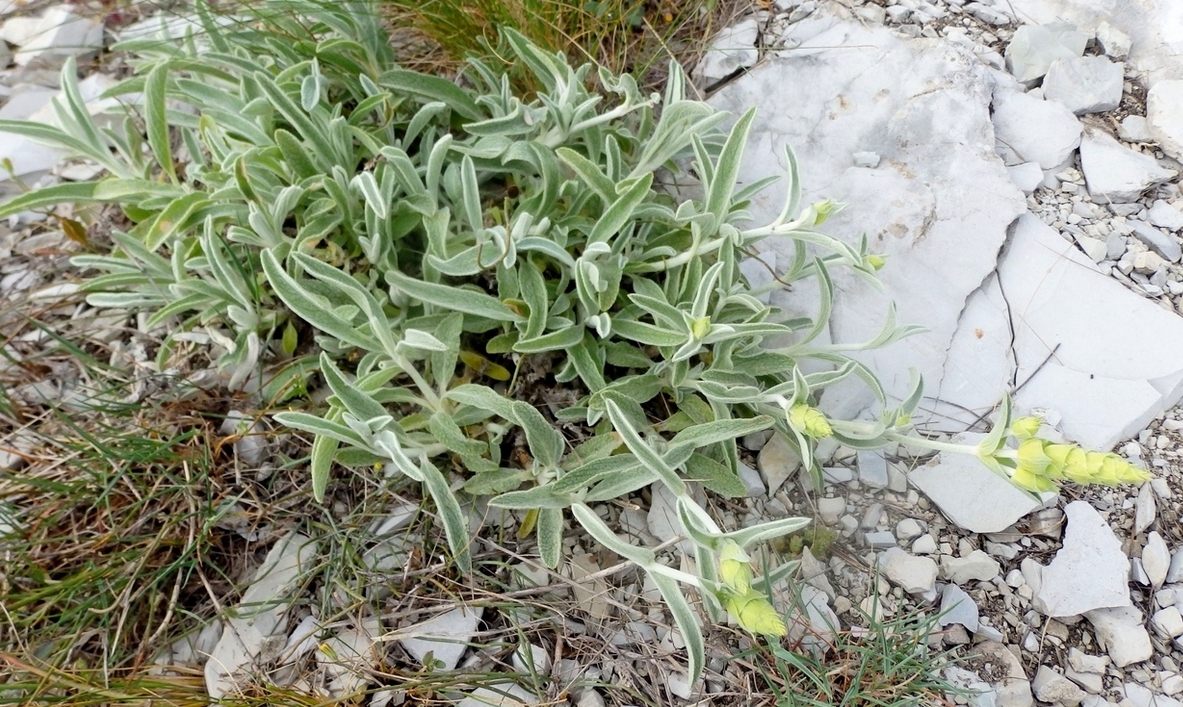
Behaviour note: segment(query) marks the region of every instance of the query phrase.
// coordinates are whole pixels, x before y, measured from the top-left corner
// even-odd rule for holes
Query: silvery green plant
[[[810,520],[790,517],[739,530],[725,530],[693,498],[691,483],[726,496],[743,495],[736,438],[768,429],[780,434],[819,477],[814,447],[821,437],[858,449],[927,441],[905,433],[921,392],[919,378],[902,404],[890,406],[875,375],[849,354],[893,342],[917,329],[896,326],[890,310],[882,334],[860,345],[820,343],[832,302],[831,268],[848,267],[873,283],[883,259],[818,231],[836,204],[803,204],[795,159],[786,151],[788,196],[774,221],[754,226],[745,207],[769,182],[739,185],[740,160],[755,115],[750,110],[725,129],[728,116],[686,96],[684,74],[673,64],[664,96],[643,95],[632,78],[569,63],[506,31],[501,54],[534,76],[541,91],[519,96],[500,67],[474,60],[458,83],[399,68],[370,4],[274,0],[261,6],[264,29],[248,23],[223,28],[198,4],[206,32],[174,42],[136,41],[118,48],[132,55],[135,74],[109,93],[130,99],[127,113],[100,127],[82,104],[72,63],[61,74],[65,97],[56,104],[59,127],[0,120],[0,128],[65,147],[107,168],[97,181],[48,187],[0,206],[0,216],[64,202],[119,204],[134,226],[113,234],[110,254],[76,256],[74,264],[99,273],[84,285],[92,306],[144,310],[176,332],[204,329],[223,350],[220,361],[236,387],[265,366],[263,391],[274,401],[318,375],[328,389],[327,401],[275,414],[280,424],[314,435],[309,462],[314,496],[322,500],[334,466],[381,467],[419,482],[437,507],[457,567],[470,571],[469,532],[452,477],[463,479],[463,492],[524,513],[545,564],[558,566],[567,518],[651,575],[677,622],[696,678],[704,664],[704,640],[685,588],[693,587],[712,621],[729,614],[752,632],[781,635],[785,627],[766,597],[770,586],[791,571],[792,563],[754,579],[747,553],[761,542],[802,529]],[[694,546],[694,574],[665,565],[654,552],[622,540],[595,508],[657,482],[673,494],[682,529]],[[816,318],[787,320],[757,298],[738,265],[765,239],[782,239],[796,256],[779,281],[818,280],[821,295]],[[814,406],[822,388],[858,375],[878,399],[884,414],[875,423],[831,420]],[[545,413],[525,399],[518,373],[540,361],[575,402]],[[655,175],[689,162],[701,185],[702,198],[678,200],[655,186]],[[1002,443],[1010,433],[1009,406],[987,457],[1005,476],[1019,457]]]

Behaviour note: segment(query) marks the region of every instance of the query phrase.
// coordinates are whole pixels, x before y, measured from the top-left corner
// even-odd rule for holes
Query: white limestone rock
[[[339,699],[352,695],[364,688],[368,681],[367,676],[378,660],[377,642],[381,633],[381,626],[378,617],[366,617],[358,627],[350,627],[338,632],[319,645],[316,655],[317,661],[324,671],[330,696]]]
[[[1003,644],[987,642],[975,646],[971,653],[991,665],[996,681],[994,688],[997,693],[997,707],[1031,707],[1034,703],[1031,686],[1021,662],[1017,656]]]
[[[691,555],[694,551],[694,544],[689,541],[678,517],[676,498],[666,485],[660,481],[651,484],[651,504],[647,517],[647,525],[650,532],[660,541],[666,542],[678,537],[684,538],[676,544],[684,552]]]
[[[1183,159],[1183,80],[1165,80],[1157,82],[1148,92],[1146,102],[1147,126],[1151,135],[1166,153],[1176,159]]]
[[[1120,543],[1107,523],[1093,507],[1084,501],[1076,501],[1066,505],[1067,526],[1062,546],[1051,563],[1044,568],[1039,590],[1034,599],[1035,609],[1048,616],[1059,617],[1079,615],[1094,609],[1129,606],[1130,599],[1127,581],[1128,565]],[[1081,577],[1090,577],[1088,582],[1080,581]]]
[[[940,615],[939,626],[960,625],[970,632],[977,632],[979,628],[979,609],[971,597],[963,590],[955,584],[950,583],[945,585],[941,593]]]
[[[799,456],[788,444],[781,435],[775,433],[761,449],[757,461],[757,465],[763,477],[769,495],[775,494],[785,482],[796,474],[802,464]]]
[[[697,68],[697,72],[708,87],[727,78],[739,70],[755,65],[760,56],[756,45],[759,39],[759,26],[756,18],[748,18],[719,33],[714,39],[711,47],[703,57]]]
[[[1036,162],[1045,170],[1057,168],[1070,158],[1074,150],[1080,145],[1082,132],[1081,124],[1072,111],[1059,102],[1044,100],[1003,85],[995,92],[993,123],[997,139],[1006,145],[1023,160]]]
[[[1177,549],[1173,554],[1168,570],[1166,578],[1166,583],[1179,583],[1183,582],[1183,549]]]
[[[1008,172],[1014,184],[1026,194],[1031,194],[1042,184],[1044,177],[1043,170],[1037,162],[1027,162],[1008,167]]]
[[[1110,449],[1119,441],[1137,435],[1158,413],[1175,405],[1183,395],[1183,362],[1176,353],[1183,349],[1183,319],[1136,295],[1104,273],[1070,243],[1032,214],[1017,220],[1011,240],[998,265],[1002,286],[991,277],[967,304],[950,351],[944,380],[931,387],[937,397],[976,412],[970,417],[953,405],[936,407],[943,416],[968,423],[980,412],[992,409],[1009,380],[1027,381],[1014,399],[1019,415],[1034,409],[1057,410],[1062,416],[1059,426],[1066,437],[1094,449]]]
[[[1055,60],[1050,66],[1042,84],[1045,99],[1057,101],[1077,115],[1109,111],[1117,108],[1121,101],[1123,91],[1124,73],[1121,65],[1099,56],[1082,56]]]
[[[881,376],[890,397],[907,395],[910,368],[916,368],[930,381],[940,380],[949,339],[965,298],[992,269],[1008,223],[1026,208],[1024,200],[995,156],[988,110],[995,79],[969,51],[943,43],[907,41],[887,29],[844,20],[820,11],[793,27],[797,48],[772,56],[713,96],[710,103],[738,115],[753,105],[758,109],[739,180],[743,185],[768,176],[784,177],[783,146],[792,146],[800,165],[805,203],[826,197],[857,206],[834,215],[823,228],[837,237],[855,239],[867,233],[872,251],[889,256],[890,266],[878,273],[886,286],[882,294],[851,273],[835,269],[835,307],[828,333],[837,342],[865,341],[879,332],[888,300],[896,301],[900,321],[926,326],[929,331],[859,357]],[[855,417],[874,402],[857,381],[827,389],[821,404],[831,415]],[[783,185],[755,195],[750,210],[755,222],[774,219],[783,206]],[[882,157],[877,169],[853,167],[849,155],[872,150]],[[785,298],[790,303],[812,302],[807,281]],[[808,86],[835,86],[829,93],[804,90]],[[773,249],[791,248],[791,243],[766,242]]]
[[[974,550],[964,557],[954,557],[946,556],[941,558],[940,567],[942,576],[952,582],[959,585],[974,581],[988,582],[997,577],[1001,569],[1000,563],[981,550]]]
[[[1062,704],[1066,707],[1074,707],[1080,704],[1086,694],[1076,685],[1060,674],[1045,665],[1041,665],[1031,683],[1036,697],[1043,702]]]
[[[993,473],[977,460],[966,455],[941,454],[933,460],[909,473],[909,481],[930,499],[948,519],[962,529],[977,533],[990,533],[1003,531],[1021,518],[1039,507],[1039,503],[1009,482]]]
[[[1154,202],[1148,211],[1147,218],[1152,225],[1172,231],[1176,231],[1183,230],[1183,212],[1163,200],[1159,199]]]
[[[541,703],[539,697],[516,683],[511,682],[488,687],[478,687],[456,703],[456,707],[532,707]]]
[[[1107,21],[1102,21],[1097,27],[1095,34],[1096,39],[1107,56],[1119,60],[1123,60],[1128,56],[1131,48],[1131,41],[1128,35],[1112,25]]]
[[[800,589],[800,602],[790,614],[788,624],[788,641],[795,643],[799,642],[802,647],[811,652],[825,652],[833,646],[835,633],[841,629],[841,624],[837,616],[830,607],[824,592],[810,585],[802,585]]]
[[[1134,236],[1145,244],[1158,256],[1170,262],[1179,262],[1183,255],[1183,248],[1175,237],[1164,233],[1144,222],[1135,220],[1128,222]]]
[[[1159,589],[1165,581],[1168,572],[1171,559],[1169,549],[1165,541],[1157,531],[1151,531],[1147,537],[1147,542],[1142,551],[1142,566],[1153,589]]]
[[[32,23],[19,25],[19,31],[10,30],[11,21],[4,23],[3,40],[20,47],[13,55],[13,62],[19,66],[40,69],[58,69],[72,56],[81,56],[101,49],[103,45],[103,29],[101,23],[91,18],[79,15],[69,5],[58,5],[48,9]]]
[[[1100,609],[1087,612],[1085,616],[1092,625],[1097,639],[1117,667],[1124,667],[1130,664],[1147,660],[1153,655],[1153,647],[1148,633],[1143,623],[1143,613],[1138,609],[1131,606]]]
[[[1020,82],[1032,84],[1047,73],[1052,63],[1058,59],[1079,57],[1083,53],[1089,37],[1066,23],[1051,23],[1046,25],[1024,25],[1016,30],[1004,53],[1008,71]]]
[[[1166,641],[1183,635],[1183,615],[1176,606],[1170,606],[1155,612],[1151,618],[1151,625],[1155,632]]]
[[[1149,483],[1145,483],[1139,490],[1135,503],[1135,515],[1134,534],[1138,535],[1145,531],[1154,523],[1157,513],[1157,506],[1152,487]]]
[[[1104,132],[1096,129],[1090,129],[1085,131],[1080,147],[1081,164],[1090,196],[1095,203],[1123,203],[1137,201],[1143,192],[1174,177],[1175,173],[1160,166],[1153,157],[1140,153],[1121,144]]]
[[[420,623],[398,630],[399,642],[408,653],[422,664],[430,653],[440,669],[446,671],[454,670],[468,647],[467,643],[476,632],[484,611],[484,607],[458,607]]]
[[[1148,143],[1154,140],[1153,136],[1150,132],[1146,118],[1142,116],[1134,115],[1128,115],[1120,122],[1118,135],[1123,141],[1138,143]]]
[[[900,587],[909,593],[920,594],[933,591],[938,571],[937,563],[928,557],[916,557],[897,547],[891,547],[882,553],[877,561],[880,570],[885,578],[894,585]]]
[[[301,534],[292,531],[279,539],[268,553],[250,585],[243,593],[238,606],[225,622],[225,627],[204,668],[206,688],[210,697],[216,700],[241,693],[241,678],[257,672],[256,660],[278,639],[278,648],[284,645],[284,624],[292,593],[303,573],[310,570],[317,555],[317,542]]]

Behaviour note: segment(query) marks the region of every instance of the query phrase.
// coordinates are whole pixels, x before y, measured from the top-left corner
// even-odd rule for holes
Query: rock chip
[[[1154,140],[1153,135],[1150,133],[1147,121],[1145,117],[1136,115],[1130,115],[1123,118],[1119,126],[1119,136],[1123,141],[1138,143],[1148,143]]]
[[[1016,30],[1005,51],[1006,68],[1018,81],[1030,84],[1046,74],[1053,62],[1058,59],[1068,59],[1081,56],[1089,38],[1082,32],[1077,31],[1075,27],[1064,23],[1054,23],[1041,26],[1037,25],[1024,25]]]
[[[994,687],[997,695],[997,707],[1031,707],[1034,703],[1030,682],[1018,657],[1002,643],[987,643],[978,644],[971,652],[992,664],[994,675],[998,676]]]
[[[400,630],[400,643],[409,654],[422,664],[430,653],[441,669],[447,671],[454,670],[468,647],[467,643],[476,632],[484,611],[484,607],[458,607],[420,623]]]
[[[929,498],[946,517],[960,528],[975,533],[991,533],[1003,531],[1021,518],[1039,507],[1038,502],[1012,484],[993,473],[977,460],[966,455],[952,454],[940,454],[936,459],[910,472],[909,481]]]
[[[1107,21],[1102,21],[1097,27],[1095,35],[1097,41],[1106,55],[1118,60],[1123,60],[1128,56],[1131,48],[1131,41],[1128,35],[1112,25]]]
[[[1041,583],[1034,600],[1036,609],[1047,616],[1060,617],[1079,615],[1094,609],[1127,606],[1130,602],[1127,580],[1127,562],[1120,543],[1106,521],[1086,501],[1076,501],[1066,506],[1067,528],[1062,546],[1051,563],[1043,569]],[[1080,577],[1089,577],[1090,581],[1082,582]]]
[[[317,661],[325,670],[330,696],[339,699],[353,694],[365,687],[368,673],[372,670],[378,658],[378,652],[374,649],[381,633],[381,625],[378,617],[368,617],[357,627],[351,627],[338,632],[320,644],[316,655]]]
[[[1151,618],[1151,626],[1158,635],[1166,641],[1183,635],[1183,615],[1176,606],[1170,606],[1154,613]]]
[[[1147,93],[1146,104],[1146,112],[1147,126],[1151,135],[1166,153],[1177,160],[1183,159],[1183,80],[1163,80],[1155,83]]]
[[[897,547],[891,547],[878,557],[878,566],[883,575],[888,581],[910,593],[919,594],[934,591],[938,569],[937,563],[928,557],[916,557]]]
[[[802,585],[800,589],[801,600],[791,613],[789,618],[788,633],[790,642],[799,642],[807,650],[824,652],[832,647],[835,633],[842,627],[837,616],[829,606],[825,593],[811,585]]]
[[[694,552],[694,544],[687,538],[678,515],[676,498],[671,490],[663,483],[659,481],[651,484],[651,504],[647,517],[647,527],[654,537],[664,543],[679,537],[684,538],[678,541],[677,546],[684,552],[689,554]]]
[[[862,484],[875,489],[887,488],[888,483],[888,473],[887,464],[882,451],[870,450],[864,450],[857,453],[859,479]]]
[[[965,627],[968,631],[977,633],[979,626],[979,609],[971,597],[957,585],[951,583],[945,585],[941,593],[940,615],[939,623],[942,627],[955,624]]]
[[[1138,152],[1122,145],[1102,131],[1090,128],[1086,132],[1080,144],[1081,164],[1091,198],[1095,203],[1130,202],[1138,200],[1143,192],[1174,177],[1176,173],[1161,167],[1153,157]]]
[[[1057,101],[1077,115],[1109,111],[1117,108],[1122,98],[1124,76],[1122,66],[1100,56],[1084,56],[1058,59],[1051,64],[1042,84],[1045,99]]]
[[[1037,162],[1043,170],[1057,168],[1067,160],[1081,143],[1082,126],[1071,110],[1058,102],[1048,101],[1014,90],[999,89],[995,91],[993,122],[997,139],[1009,147],[1021,160]]]
[[[456,707],[532,707],[540,703],[539,697],[515,683],[506,683],[491,687],[480,687],[467,694],[463,699],[456,703]]]
[[[1152,486],[1145,482],[1139,490],[1135,503],[1135,515],[1134,534],[1138,535],[1144,532],[1154,523],[1157,513],[1157,506]]]
[[[1177,549],[1172,556],[1166,577],[1166,583],[1178,583],[1183,582],[1183,549]]]
[[[817,500],[817,504],[818,512],[824,522],[828,525],[834,525],[845,512],[846,508],[846,500],[840,496],[835,498],[822,498]]]
[[[1145,244],[1157,255],[1170,262],[1179,262],[1183,254],[1183,249],[1175,237],[1165,234],[1145,222],[1135,220],[1128,223],[1133,230],[1133,234],[1137,239]],[[1166,207],[1174,211],[1172,207]]]
[[[757,460],[757,464],[767,486],[767,492],[770,496],[776,493],[786,481],[792,477],[800,467],[801,459],[797,454],[779,434],[774,434],[761,449]]]
[[[92,18],[79,15],[69,5],[58,5],[48,9],[38,18],[29,23],[5,22],[2,38],[9,43],[20,47],[12,56],[14,62],[19,66],[37,69],[56,69],[61,67],[69,57],[82,55],[103,49],[103,25]]]
[[[1040,665],[1032,684],[1035,695],[1041,701],[1051,703],[1059,703],[1067,707],[1075,707],[1084,699],[1085,694],[1081,689],[1066,678],[1045,665]]]
[[[1162,586],[1166,578],[1171,560],[1169,549],[1161,535],[1156,531],[1151,531],[1148,535],[1146,544],[1142,552],[1142,566],[1153,589],[1157,589]]]
[[[1176,231],[1183,230],[1183,213],[1173,206],[1163,200],[1160,199],[1155,201],[1148,211],[1147,218],[1152,225],[1172,231]]]
[[[1025,162],[1007,168],[1010,176],[1014,184],[1026,194],[1031,194],[1042,184],[1044,177],[1043,171],[1038,162]]]
[[[942,576],[952,582],[960,585],[972,581],[991,581],[1000,574],[1000,564],[983,551],[975,550],[964,557],[958,558],[945,556],[941,558],[940,568]]]
[[[1150,637],[1143,623],[1143,613],[1132,605],[1115,608],[1097,609],[1084,614],[1093,627],[1098,641],[1118,668],[1150,659],[1154,652]]]

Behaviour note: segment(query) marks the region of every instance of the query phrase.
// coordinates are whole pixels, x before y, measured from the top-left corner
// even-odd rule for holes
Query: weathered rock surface
[[[969,52],[946,43],[905,41],[885,28],[871,28],[819,13],[793,26],[793,37],[802,43],[792,51],[773,56],[717,93],[710,102],[737,115],[753,105],[759,110],[740,177],[741,184],[784,173],[783,146],[792,146],[799,161],[806,200],[826,197],[861,206],[838,213],[825,224],[827,232],[854,239],[866,232],[874,251],[891,256],[891,266],[879,273],[887,290],[882,295],[850,273],[835,271],[836,305],[829,333],[835,341],[863,341],[878,333],[889,298],[898,304],[899,320],[926,326],[930,331],[861,357],[881,376],[890,395],[906,395],[910,367],[918,368],[928,381],[939,380],[949,342],[964,299],[992,269],[1008,223],[1025,208],[1022,197],[995,156],[989,110],[995,78]],[[839,416],[854,415],[871,402],[859,385],[829,389],[822,403]],[[758,194],[750,208],[756,220],[775,218],[783,205],[783,187]],[[876,169],[853,167],[848,155],[871,151],[882,157]],[[830,100],[802,100],[809,86],[838,86]],[[792,297],[799,302],[809,294],[801,289]]]
[[[1118,540],[1106,521],[1086,501],[1076,501],[1066,506],[1067,527],[1062,547],[1048,566],[1043,569],[1040,589],[1034,599],[1036,609],[1047,616],[1060,617],[1079,615],[1094,609],[1129,606],[1130,599],[1127,581],[1128,573],[1126,557]],[[1089,581],[1080,581],[1084,577],[1088,577]]]
[[[1058,102],[1045,100],[1020,91],[1010,86],[1002,85],[995,91],[994,104],[994,127],[997,139],[1011,149],[1023,161],[1037,162],[1043,170],[1056,168],[1065,163],[1080,143],[1082,129],[1079,121],[1067,107]]]
[[[1127,202],[1136,201],[1143,192],[1172,178],[1175,173],[1161,167],[1153,157],[1138,152],[1122,145],[1101,130],[1091,129],[1086,131],[1080,146],[1081,164],[1091,197],[1095,203]]]
[[[454,670],[467,648],[467,643],[476,631],[484,611],[483,607],[459,607],[399,631],[401,645],[411,656],[422,663],[430,653],[442,670]]]
[[[1088,56],[1068,59],[1058,59],[1051,64],[1042,84],[1045,99],[1058,101],[1076,115],[1114,110],[1121,102],[1124,78],[1122,66],[1104,57]]]
[[[975,533],[999,532],[1009,527],[1025,515],[1038,508],[1039,504],[1012,484],[993,473],[977,460],[966,455],[941,454],[933,461],[910,472],[908,476],[910,482],[934,502],[943,514],[959,527]]]
[[[1183,362],[1175,353],[1183,348],[1183,319],[1134,294],[1123,285],[1100,273],[1089,259],[1033,215],[1025,215],[1016,222],[1010,242],[1000,261],[997,279],[990,279],[968,302],[950,352],[944,380],[932,386],[938,397],[977,412],[991,409],[998,401],[998,393],[1013,380],[1026,383],[1015,397],[1017,410],[1052,409],[1062,415],[1060,426],[1068,438],[1093,448],[1106,449],[1140,431],[1161,411],[1177,403],[1183,394]],[[964,412],[941,407],[941,412],[954,419],[966,419]]]
[[[1153,654],[1153,647],[1140,610],[1131,606],[1102,609],[1087,612],[1085,616],[1093,626],[1097,641],[1105,648],[1115,665],[1122,667],[1149,659]]]
[[[934,590],[938,569],[937,563],[930,558],[913,556],[898,547],[890,547],[878,559],[879,568],[888,581],[910,593],[924,593]]]

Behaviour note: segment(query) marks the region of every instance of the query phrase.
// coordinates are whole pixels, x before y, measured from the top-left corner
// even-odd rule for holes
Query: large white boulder
[[[1018,410],[1054,410],[1061,415],[1060,429],[1072,440],[1102,450],[1139,432],[1161,411],[1174,405],[1183,395],[1183,319],[1128,290],[1125,286],[1098,270],[1092,261],[1035,216],[1026,214],[1017,221],[996,273],[968,301],[948,353],[944,379],[929,388],[929,393],[950,405],[938,405],[939,412],[964,424],[995,406],[1003,390],[1017,386],[1015,401]]]
[[[863,342],[878,333],[890,300],[897,302],[900,322],[924,325],[930,331],[860,357],[879,373],[890,395],[906,394],[910,367],[916,367],[933,384],[941,379],[946,352],[966,298],[993,269],[1009,223],[1025,209],[1025,201],[994,152],[995,141],[989,113],[995,78],[969,51],[938,40],[904,40],[885,28],[868,27],[832,14],[820,14],[794,25],[793,36],[801,45],[774,56],[722,89],[710,102],[737,115],[754,105],[758,110],[741,173],[742,184],[784,173],[783,146],[790,145],[798,156],[806,200],[829,198],[855,205],[832,218],[823,229],[853,243],[865,233],[874,252],[889,255],[889,265],[881,272],[884,294],[850,273],[835,270],[836,307],[827,335],[840,342]],[[856,415],[872,401],[854,385],[852,390],[836,390],[822,401],[834,415]],[[770,221],[782,208],[784,185],[763,191],[751,204],[755,221]],[[813,306],[807,281],[774,303],[793,309]],[[874,151],[882,158],[876,168],[852,166],[851,154]],[[792,261],[792,243],[772,242],[764,245],[781,253],[785,264]]]

